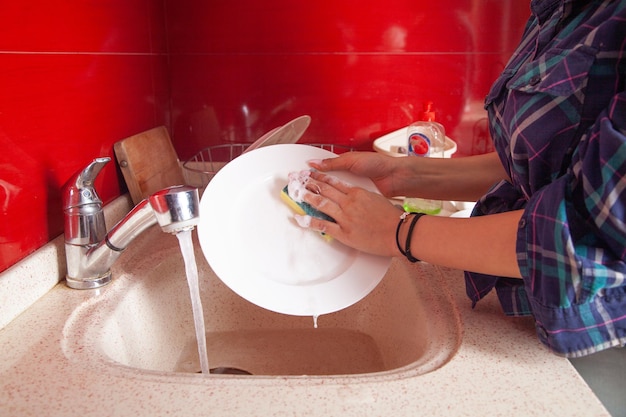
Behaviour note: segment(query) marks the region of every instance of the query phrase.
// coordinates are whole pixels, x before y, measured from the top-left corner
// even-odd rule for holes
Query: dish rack
[[[252,143],[230,143],[210,146],[202,149],[182,164],[182,169],[186,184],[200,188],[205,187],[220,169],[228,163],[245,152]],[[305,145],[314,146],[338,154],[354,151],[353,147],[346,145],[323,143],[308,143]]]

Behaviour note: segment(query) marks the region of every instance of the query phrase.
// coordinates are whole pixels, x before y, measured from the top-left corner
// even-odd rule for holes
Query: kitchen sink
[[[425,263],[412,264],[395,258],[381,283],[363,300],[341,311],[320,316],[315,329],[313,317],[290,316],[272,312],[256,306],[241,298],[222,283],[207,264],[196,240],[195,252],[199,273],[210,368],[243,370],[245,374],[226,378],[259,378],[277,376],[300,378],[304,375],[315,378],[365,376],[377,377],[393,374],[394,378],[426,373],[438,369],[453,357],[461,341],[461,324],[457,309],[450,297],[439,268]],[[164,234],[159,230],[149,230],[122,255],[113,269],[113,283],[99,290],[92,290],[92,295],[73,312],[65,325],[62,343],[65,354],[71,360],[131,372],[197,376],[200,371],[192,310],[183,262],[176,237]],[[211,375],[211,379],[225,376]]]

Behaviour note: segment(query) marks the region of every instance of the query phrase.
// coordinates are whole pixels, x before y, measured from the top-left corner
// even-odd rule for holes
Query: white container
[[[373,149],[377,152],[396,157],[405,157],[408,155],[407,140],[407,127],[403,127],[403,128],[396,130],[378,138],[373,143]],[[457,144],[450,138],[445,136],[443,158],[450,158],[457,150]]]

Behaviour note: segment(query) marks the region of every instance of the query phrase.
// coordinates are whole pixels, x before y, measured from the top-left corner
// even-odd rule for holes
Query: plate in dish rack
[[[276,128],[266,133],[249,146],[243,153],[246,153],[258,148],[278,144],[289,144],[296,143],[304,133],[308,127],[311,121],[311,117],[307,115],[303,115],[294,119],[282,126]]]
[[[198,228],[198,236],[203,253],[216,275],[235,292],[247,300],[263,308],[280,313],[301,316],[314,316],[338,311],[359,301],[373,290],[385,274],[390,264],[391,258],[367,254],[348,247],[335,240],[328,242],[316,232],[299,227],[293,218],[293,211],[280,199],[280,192],[287,182],[289,172],[310,169],[306,161],[337,156],[331,152],[316,147],[299,144],[279,144],[254,150],[239,157],[220,170],[206,188],[200,204],[201,218]],[[347,182],[377,192],[372,181],[344,172],[330,173]]]

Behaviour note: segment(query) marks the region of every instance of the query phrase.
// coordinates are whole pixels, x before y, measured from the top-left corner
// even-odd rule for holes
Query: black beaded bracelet
[[[410,251],[410,246],[411,238],[415,225],[420,218],[426,214],[422,213],[412,213],[404,212],[401,216],[396,231],[396,243],[399,250],[401,254],[405,256],[409,261],[414,263],[421,261],[412,255]],[[410,224],[404,250],[402,247],[399,240],[399,234],[401,227],[401,225],[405,222],[408,215],[413,215],[413,218]]]
[[[413,218],[409,227],[405,247],[404,254],[410,262],[415,263],[421,261],[419,259],[414,257],[411,253],[410,248],[412,234],[415,226],[417,222],[421,217],[425,215],[424,213],[416,213]]]

